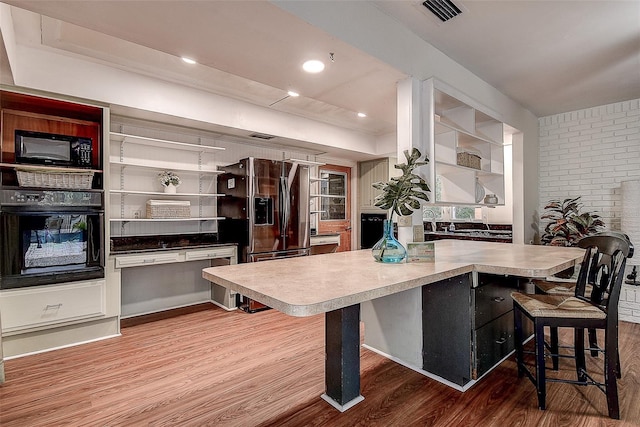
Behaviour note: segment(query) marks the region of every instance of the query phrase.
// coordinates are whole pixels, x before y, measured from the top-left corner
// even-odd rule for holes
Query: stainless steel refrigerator
[[[225,243],[238,243],[239,262],[254,262],[289,257],[309,255],[310,245],[309,166],[292,161],[276,161],[249,157],[234,164],[218,168],[224,172],[217,177],[217,192],[226,195],[217,199],[217,214],[225,219],[218,222],[219,239]],[[239,307],[250,312],[257,311],[265,306],[240,295]]]

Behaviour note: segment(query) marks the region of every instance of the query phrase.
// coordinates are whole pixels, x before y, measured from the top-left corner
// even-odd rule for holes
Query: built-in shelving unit
[[[324,178],[316,177],[310,177],[310,181],[312,188],[312,190],[317,191],[317,185],[313,185],[321,182],[328,182],[328,179]],[[310,214],[321,214],[327,211],[321,210],[314,209],[315,204],[314,201],[311,201],[311,207]],[[329,197],[330,196],[320,194],[312,193],[309,198]],[[317,165],[324,165],[324,163],[314,162]]]
[[[504,205],[504,123],[483,111],[483,107],[474,103],[448,86],[434,79],[428,79],[424,84],[425,98],[428,102],[425,123],[428,137],[432,172],[431,177],[436,187],[432,201],[436,203],[467,205],[485,205],[485,195],[494,194],[498,197],[498,205]]]
[[[224,219],[215,215],[215,203],[209,201],[225,195],[216,192],[215,176],[221,173],[214,162],[214,155],[225,148],[197,143],[190,143],[161,138],[150,137],[121,132],[110,132],[111,147],[109,159],[111,170],[111,185],[109,193],[112,204],[110,223],[120,223],[120,235],[147,234],[144,229],[139,229],[144,223],[153,224],[165,223],[172,224],[174,231],[163,229],[162,233],[175,234],[194,231],[184,229],[192,227],[188,224],[198,223],[198,229],[194,232],[212,232],[212,226],[203,227],[204,223]],[[147,199],[190,200],[191,217],[186,218],[146,218],[145,204]],[[156,179],[159,171],[170,171],[179,175],[183,182],[176,193],[163,192],[159,183]],[[136,230],[126,230],[128,223],[136,224]],[[157,232],[157,226],[149,226]]]

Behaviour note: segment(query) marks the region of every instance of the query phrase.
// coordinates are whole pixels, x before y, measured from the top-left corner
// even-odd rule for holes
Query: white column
[[[409,153],[413,147],[418,148],[423,155],[428,152],[423,142],[422,118],[423,106],[421,97],[422,93],[422,89],[421,82],[414,78],[410,77],[397,83],[397,163],[407,163],[403,152],[408,149]],[[404,245],[408,242],[414,241],[413,236],[413,226],[419,226],[423,224],[422,219],[422,209],[414,210],[411,216],[411,225],[402,225],[399,221],[398,232],[398,240]],[[431,188],[434,185],[429,181],[427,168],[419,168],[415,171],[423,176]]]

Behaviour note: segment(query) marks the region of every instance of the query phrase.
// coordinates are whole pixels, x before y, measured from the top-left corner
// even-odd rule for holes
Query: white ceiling
[[[8,4],[40,14],[46,18],[14,9],[13,18],[19,42],[41,44],[138,72],[150,74],[275,109],[316,119],[374,135],[392,132],[395,126],[395,85],[405,74],[265,1],[68,1],[6,0]],[[640,97],[640,1],[489,1],[455,0],[464,13],[446,23],[441,23],[417,1],[374,1],[376,6],[481,78],[540,117]],[[316,57],[326,60],[327,68],[321,75],[311,75],[300,72],[303,60]],[[188,68],[176,58],[183,55],[193,57],[199,64]],[[285,97],[289,88],[303,94],[298,98]],[[354,116],[359,110],[368,113],[366,120]],[[16,21],[33,25],[15,25]]]

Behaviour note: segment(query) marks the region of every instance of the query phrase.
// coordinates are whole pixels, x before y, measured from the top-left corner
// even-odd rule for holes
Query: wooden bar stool
[[[516,359],[519,377],[526,375],[536,386],[539,409],[546,409],[546,382],[563,382],[578,385],[596,385],[606,394],[609,416],[615,419],[620,417],[618,400],[616,367],[618,362],[618,304],[627,257],[633,253],[633,247],[622,233],[608,233],[608,235],[597,235],[586,237],[580,243],[586,250],[582,261],[574,295],[570,296],[554,295],[531,295],[515,292],[511,293],[514,303],[514,315]],[[553,328],[566,327],[574,329],[574,353],[577,380],[570,380],[555,378],[547,378],[545,370],[545,342],[544,331],[545,327]],[[593,330],[603,330],[605,334],[604,352],[604,382],[599,382],[592,378],[586,370],[584,340],[584,329]],[[535,375],[530,371],[524,361],[524,351],[523,316],[528,318],[534,323],[535,365]],[[591,285],[592,291],[589,298],[584,296],[587,285]],[[557,358],[557,353],[550,356]]]
[[[574,296],[576,293],[576,280],[566,279],[557,279],[553,278],[548,280],[534,279],[532,281],[536,288],[537,293],[562,296]],[[551,328],[550,333],[550,341],[549,346],[552,354],[557,354],[558,356],[552,356],[553,369],[558,371],[559,362],[558,328]],[[588,349],[592,357],[597,357],[603,349],[599,347],[595,330],[588,329],[589,348]],[[595,234],[598,236],[623,236],[628,242],[630,246],[630,251],[627,258],[633,257],[633,247],[628,236],[623,233],[608,231]],[[610,254],[602,254],[598,264],[606,265],[610,272],[612,260]],[[582,295],[587,296],[591,295],[592,287],[588,282]],[[583,239],[578,242],[578,247],[585,249],[588,242]],[[619,357],[616,367],[618,379],[621,375],[621,370]],[[564,348],[573,348],[568,346]]]

